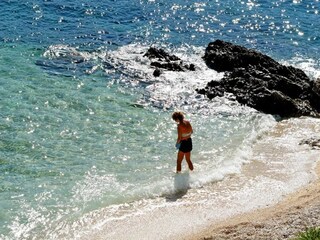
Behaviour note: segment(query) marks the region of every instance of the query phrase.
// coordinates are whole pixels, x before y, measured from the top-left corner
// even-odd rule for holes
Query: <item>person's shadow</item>
[[[176,174],[174,177],[174,191],[173,193],[166,196],[166,200],[169,202],[174,202],[181,198],[186,194],[187,194],[188,190],[190,187],[190,177],[189,172],[185,172],[185,173]]]

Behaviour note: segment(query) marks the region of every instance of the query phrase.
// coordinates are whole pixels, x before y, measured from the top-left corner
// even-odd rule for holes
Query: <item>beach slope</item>
[[[320,164],[318,163],[316,171],[318,176],[316,180],[305,186],[298,191],[291,194],[284,198],[284,200],[274,206],[272,206],[254,211],[249,213],[241,214],[208,227],[204,230],[185,239],[194,240],[204,239],[208,240],[212,239],[217,240],[223,239],[234,240],[250,239],[254,240],[261,239],[292,239],[300,232],[305,230],[310,227],[320,226]]]

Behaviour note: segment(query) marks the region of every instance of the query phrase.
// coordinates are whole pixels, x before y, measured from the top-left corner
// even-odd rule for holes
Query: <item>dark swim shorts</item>
[[[192,139],[190,138],[186,140],[183,140],[179,143],[181,143],[179,150],[185,153],[190,152],[191,152],[192,148]]]

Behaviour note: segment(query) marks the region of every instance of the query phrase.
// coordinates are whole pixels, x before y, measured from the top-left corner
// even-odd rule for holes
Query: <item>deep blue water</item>
[[[157,43],[175,47],[185,44],[196,46],[205,46],[211,41],[219,38],[257,49],[278,57],[289,57],[297,53],[317,58],[319,42],[319,1],[302,1],[298,0],[290,1],[173,1],[81,1],[30,1],[24,2],[3,0],[0,4],[1,13],[0,34],[3,43],[26,44],[31,47],[46,47],[52,44],[66,44],[92,50],[106,46],[114,48],[136,42],[152,44]]]
[[[282,62],[303,68],[311,78],[319,77],[320,64],[319,60],[320,32],[319,18],[320,4],[318,0],[307,1],[297,0],[197,1],[193,0],[167,1],[80,1],[49,0],[45,1],[19,1],[1,0],[0,5],[0,221],[0,239],[56,239],[65,235],[71,238],[78,229],[77,223],[85,214],[110,206],[163,195],[173,191],[171,184],[175,162],[175,127],[170,118],[173,109],[183,109],[195,127],[195,166],[199,173],[191,184],[194,188],[222,179],[225,175],[239,171],[239,163],[246,161],[238,156],[239,151],[249,154],[251,144],[267,129],[274,124],[274,118],[220,99],[210,103],[195,94],[194,89],[219,76],[214,71],[208,70],[201,61],[206,45],[211,41],[220,39],[258,50]],[[152,72],[142,55],[150,45],[159,46],[188,60],[197,62],[200,70],[194,74],[184,73],[169,73],[158,81],[152,77]]]

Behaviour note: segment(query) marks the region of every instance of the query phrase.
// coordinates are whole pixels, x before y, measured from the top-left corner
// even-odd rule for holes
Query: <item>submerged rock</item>
[[[205,88],[196,90],[198,93],[206,95],[210,100],[217,96],[222,96],[227,92],[233,94],[238,102],[245,104],[258,110],[269,114],[278,115],[285,118],[289,117],[310,116],[319,116],[320,106],[320,80],[312,81],[302,70],[289,66],[282,65],[271,58],[259,52],[226,42],[217,39],[215,42],[211,42],[206,49],[205,55],[203,58],[207,66],[219,72],[226,72],[221,81],[210,81]]]
[[[153,76],[158,77],[161,75],[161,70],[157,68],[156,68],[153,73]]]
[[[146,53],[145,52],[144,57],[148,57],[148,58],[153,61],[151,62],[151,66],[155,67],[156,69],[153,74],[156,77],[160,76],[161,72],[162,73],[159,69],[163,69],[171,71],[195,71],[195,65],[193,64],[186,64],[178,57],[174,55],[171,55],[166,52],[162,49],[154,48],[155,47],[150,47]]]
[[[155,47],[150,47],[146,53],[145,52],[144,57],[148,57],[150,59],[158,59],[160,61],[166,61],[166,62],[182,60],[180,58],[174,55],[171,55],[166,52],[162,49],[154,48]]]

